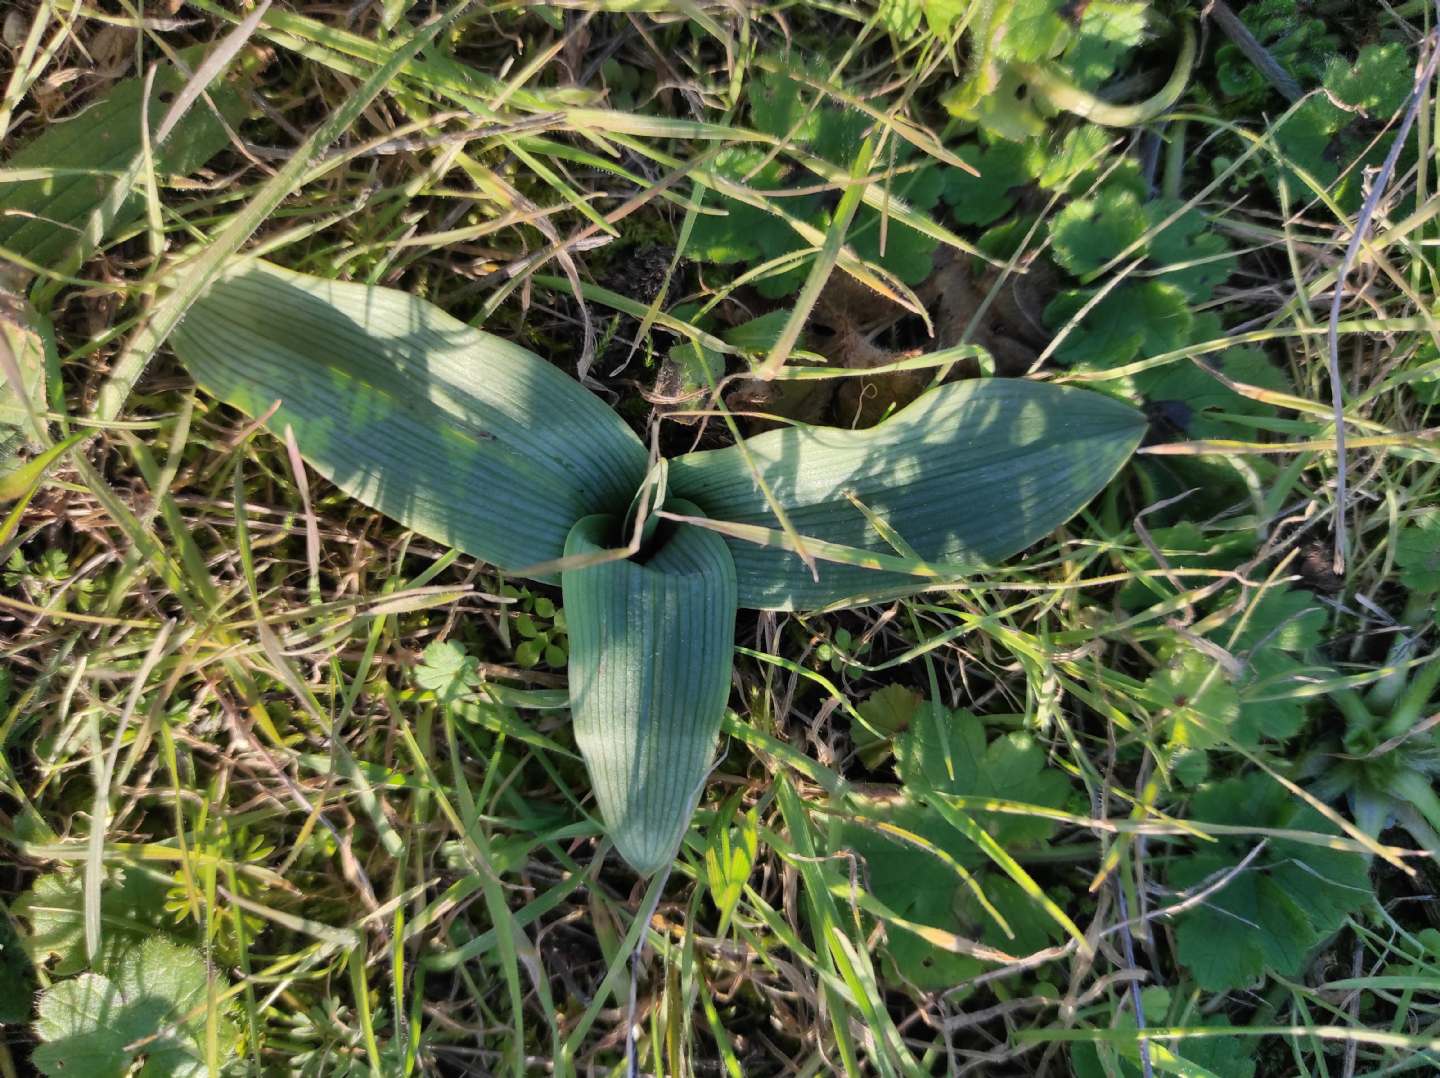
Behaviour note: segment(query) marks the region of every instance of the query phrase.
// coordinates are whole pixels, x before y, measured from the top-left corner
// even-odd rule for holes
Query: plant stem
[[[1252,33],[1246,25],[1223,0],[1213,0],[1208,13],[1214,22],[1256,68],[1275,90],[1292,103],[1300,99],[1303,93],[1298,82]]]
[[[1403,668],[1406,657],[1413,645],[1413,639],[1406,637],[1402,630],[1397,636],[1386,656],[1385,666],[1394,668],[1372,687],[1367,696],[1367,703],[1375,712],[1384,712],[1393,707],[1406,685],[1408,671]],[[1409,597],[1400,619],[1400,626],[1408,626],[1416,623],[1429,612],[1436,596],[1413,592]]]
[[[1365,702],[1355,689],[1341,688],[1332,693],[1332,698],[1351,728],[1350,733],[1360,730],[1373,730],[1378,717],[1367,707]]]
[[[1405,734],[1421,719],[1425,708],[1440,682],[1440,655],[1432,653],[1428,660],[1421,666],[1408,687],[1392,711],[1390,717],[1383,722],[1380,728],[1381,736],[1387,739]]]

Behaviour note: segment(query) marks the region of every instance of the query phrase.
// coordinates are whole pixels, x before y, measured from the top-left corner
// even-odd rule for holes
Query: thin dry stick
[[[1253,34],[1245,24],[1223,0],[1213,0],[1206,12],[1215,23],[1256,68],[1275,90],[1293,104],[1303,96],[1299,83]]]
[[[1345,283],[1369,228],[1370,223],[1388,186],[1411,127],[1416,119],[1426,86],[1434,74],[1440,53],[1436,46],[1438,29],[1431,34],[1428,54],[1415,81],[1404,117],[1385,159],[1358,216],[1333,289],[1327,333],[1329,372],[1335,428],[1335,447],[1337,457],[1334,572],[1343,577],[1346,570],[1348,544],[1345,526],[1347,491],[1346,442],[1343,390],[1338,353],[1339,323]],[[1440,0],[1436,0],[1437,20],[1440,20]]]

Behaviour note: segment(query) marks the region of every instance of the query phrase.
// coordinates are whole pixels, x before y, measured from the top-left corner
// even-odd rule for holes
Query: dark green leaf
[[[76,265],[93,251],[95,237],[82,234],[88,220],[117,182],[113,174],[127,170],[140,155],[145,79],[135,78],[117,83],[104,98],[71,119],[46,126],[42,133],[3,163],[6,169],[56,169],[89,170],[107,175],[70,174],[0,185],[0,246],[40,266],[53,267],[68,262]],[[157,151],[155,165],[160,174],[186,175],[196,170],[228,143],[229,135],[209,104],[203,100],[193,106]],[[166,113],[168,97],[180,90],[187,80],[174,66],[160,65],[149,97],[145,120],[153,133]],[[243,100],[230,86],[213,84],[207,94],[227,123],[234,123],[244,114]],[[144,210],[138,193],[125,200],[105,230],[108,235],[136,220]],[[198,63],[199,55],[191,51],[188,59]]]
[[[1340,927],[1346,916],[1374,901],[1365,856],[1288,840],[1269,839],[1266,848],[1198,907],[1181,914],[1177,930],[1178,956],[1205,990],[1224,991],[1246,986],[1268,968],[1286,977],[1298,977],[1311,950]],[[1335,826],[1268,776],[1259,773],[1213,784],[1196,796],[1191,817],[1198,822],[1293,829],[1334,835]],[[1196,889],[1229,874],[1258,840],[1253,836],[1227,836],[1201,853],[1172,861],[1169,884],[1176,889]]]
[[[646,562],[622,559],[565,571],[561,577],[570,638],[569,688],[576,741],[584,757],[607,831],[624,859],[641,875],[651,875],[670,862],[686,830],[713,756],[729,690],[736,610],[735,568],[724,543],[715,533],[684,523],[658,536],[659,548]],[[615,545],[615,518],[591,516],[575,524],[566,547],[566,557],[594,554]],[[693,505],[671,502],[681,513],[699,513]]]
[[[1152,238],[1149,245],[1151,261],[1162,267],[1171,267],[1157,279],[1178,286],[1195,302],[1209,299],[1217,286],[1224,282],[1234,270],[1236,261],[1225,238],[1216,233],[1205,216],[1194,210],[1187,210]],[[1176,211],[1178,203],[1168,200],[1158,200],[1145,206],[1145,214],[1150,227],[1156,226]]]
[[[965,710],[950,712],[932,705],[922,708],[896,743],[897,771],[908,788],[922,795],[929,793],[989,797],[1052,808],[1062,805],[1069,792],[1069,783],[1063,773],[1045,767],[1045,751],[1028,733],[1016,732],[1004,735],[987,744],[982,720]],[[1042,841],[1054,832],[1054,822],[1045,818],[1006,814],[979,814],[979,820],[996,839],[1011,847]]]
[[[968,144],[955,151],[958,157],[975,167],[979,175],[972,175],[959,168],[950,169],[946,174],[944,197],[955,220],[963,224],[986,225],[1005,215],[1013,208],[1018,197],[1018,190],[1031,179],[1030,159],[1025,147],[1015,142],[998,140],[983,148],[975,144]]]
[[[638,439],[610,409],[557,368],[514,344],[465,325],[423,301],[399,292],[302,276],[260,263],[249,263],[215,283],[193,307],[173,337],[176,351],[205,390],[252,416],[270,415],[266,424],[281,436],[291,426],[301,453],[320,473],[356,498],[422,534],[510,571],[560,557],[571,525],[584,515],[624,508],[646,472],[646,453]]]
[[[1058,215],[1051,228],[1054,257],[1061,266],[1077,277],[1087,276],[1138,241],[1146,233],[1148,225],[1145,209],[1136,195],[1125,188],[1107,186],[1092,197],[1073,201]],[[1143,255],[1148,248],[1141,246],[1131,253],[1135,257]]]
[[[1185,293],[1173,285],[1155,282],[1121,284],[1094,305],[1070,332],[1057,352],[1057,358],[1068,365],[1101,368],[1120,366],[1140,356],[1149,357],[1181,348],[1190,337],[1194,317]],[[1083,308],[1093,295],[1090,291],[1063,292],[1046,308],[1045,317],[1048,323],[1057,328],[1065,324]]]
[[[988,379],[950,384],[930,392],[873,429],[852,431],[799,426],[758,435],[745,444],[749,456],[800,535],[894,556],[895,552],[845,493],[850,492],[926,560],[991,566],[1042,538],[1084,506],[1128,460],[1144,429],[1143,417],[1129,406],[1098,394],[1024,380]],[[924,578],[827,562],[818,562],[818,583],[798,556],[783,548],[729,540],[737,568],[741,605],[774,609],[812,608],[886,590],[923,588]],[[670,462],[671,489],[695,503],[712,519],[779,529],[781,525],[753,478],[740,449],[734,447],[685,455]]]

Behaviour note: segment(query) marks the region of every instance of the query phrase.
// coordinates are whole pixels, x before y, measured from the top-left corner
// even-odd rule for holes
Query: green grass
[[[1058,4],[903,3],[464,5],[431,23],[429,5],[186,4],[171,22],[140,6],[43,0],[0,14],[12,74],[0,79],[0,446],[0,1074],[242,1074],[626,1073],[676,1074],[1374,1075],[1432,1073],[1440,1059],[1439,667],[1440,491],[1434,86],[1429,87],[1344,284],[1334,357],[1325,319],[1352,230],[1405,112],[1434,12],[1425,4],[1233,4],[1306,94],[1291,104],[1211,24],[1182,96],[1136,127],[1093,127],[1071,112],[1078,92],[1125,104],[1151,99],[1178,70],[1190,6],[1092,2],[1078,31],[1051,20]],[[1030,375],[1117,394],[1147,407],[1153,431],[1137,458],[1084,512],[1009,565],[917,596],[839,612],[742,613],[720,758],[670,873],[638,882],[606,841],[568,723],[559,589],[511,581],[360,506],[305,469],[283,441],[197,391],[165,343],[210,273],[243,250],[311,274],[402,288],[574,372],[668,450],[718,445],[776,413],[848,425],[944,376]],[[135,137],[40,160],[34,141],[168,56],[201,63],[230,130],[197,98],[168,143]],[[1331,365],[1340,370],[1349,473],[1340,505]],[[1076,85],[1015,92],[1038,61]],[[157,78],[150,136],[186,81]],[[42,247],[18,227],[36,216],[65,218]],[[47,193],[77,177],[101,194],[58,203]]]

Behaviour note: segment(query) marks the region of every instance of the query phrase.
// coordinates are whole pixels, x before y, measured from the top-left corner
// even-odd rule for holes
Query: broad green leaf
[[[1314,594],[1300,589],[1271,587],[1258,597],[1233,645],[1235,649],[1250,652],[1272,649],[1298,652],[1321,645],[1329,616],[1328,608],[1316,603]],[[1223,643],[1228,642],[1217,634],[1216,638]]]
[[[1256,1038],[1237,1036],[1209,1036],[1178,1039],[1166,1045],[1156,1041],[1147,1042],[1153,1072],[1181,1075],[1185,1078],[1255,1078],[1258,1047],[1266,1042]],[[1145,1072],[1140,1058],[1139,1039],[1128,1043],[1075,1043],[1070,1046],[1070,1062],[1074,1078],[1143,1078]],[[1149,1025],[1162,1021],[1167,1007],[1146,1004],[1145,1011]],[[1125,1012],[1115,1014],[1113,1029],[1134,1028],[1133,1014]],[[1222,1016],[1192,1021],[1193,1028],[1228,1025],[1228,1019]],[[1172,1053],[1168,1062],[1159,1055],[1160,1050]],[[1145,989],[1146,996],[1157,989]]]
[[[645,561],[619,560],[563,571],[562,585],[570,639],[569,689],[576,741],[587,764],[606,829],[622,856],[641,875],[651,875],[670,862],[684,834],[713,756],[729,690],[736,609],[735,568],[721,537],[694,525],[677,524],[657,536],[658,549]],[[595,554],[618,545],[616,518],[596,515],[577,522],[564,549],[566,557]],[[693,505],[671,502],[680,513],[699,513]]]
[[[510,571],[561,557],[570,527],[583,516],[623,510],[646,473],[646,452],[638,439],[611,410],[565,373],[517,345],[467,326],[432,305],[398,291],[323,280],[252,261],[216,282],[191,309],[172,339],[177,353],[204,389],[251,416],[267,416],[267,426],[280,435],[290,426],[303,457],[341,489],[415,531]]]
[[[49,874],[36,879],[29,890],[13,904],[13,912],[30,926],[24,943],[37,965],[56,959],[49,968],[52,975],[65,975],[83,969],[86,963],[84,935],[84,901],[80,878]],[[121,950],[156,932],[164,923],[163,890],[149,877],[135,871],[128,871],[117,881],[112,881],[102,890],[101,915],[107,954],[114,950]]]
[[[996,50],[1005,60],[1025,62],[1043,61],[1058,52],[1070,38],[1072,32],[1060,14],[1061,7],[1052,0],[1005,0],[997,6],[997,22],[1003,22],[1003,36],[998,39]]]
[[[155,936],[123,954],[104,974],[85,973],[55,985],[40,996],[36,1032],[43,1043],[35,1049],[32,1060],[42,1073],[52,1076],[84,1075],[88,1078],[123,1078],[140,1059],[139,1078],[189,1078],[205,1075],[206,1010],[210,976],[199,952]],[[229,1060],[238,1048],[238,1034],[222,1004],[216,1030],[220,1059]]]
[[[1176,932],[1177,954],[1204,990],[1223,991],[1244,987],[1268,968],[1285,977],[1299,977],[1309,951],[1340,928],[1349,914],[1375,901],[1365,856],[1292,841],[1272,839],[1241,873],[1230,872],[1255,845],[1254,835],[1235,835],[1204,847],[1205,852],[1173,859],[1168,882],[1175,890],[1196,890],[1231,873],[1223,886],[1180,917]],[[1320,814],[1265,775],[1256,773],[1207,786],[1195,799],[1191,816],[1195,821],[1261,827],[1285,828],[1329,834],[1336,830]]]
[[[1413,86],[1413,64],[1401,43],[1389,43],[1378,45],[1365,45],[1352,66],[1341,57],[1332,55],[1324,80],[1327,92],[1345,107],[1361,110],[1374,119],[1387,119],[1403,106]]]
[[[1389,140],[1375,140],[1372,125],[1388,120],[1404,103],[1411,88],[1414,72],[1401,43],[1365,45],[1352,66],[1342,57],[1331,54],[1324,78],[1324,93],[1309,97],[1271,132],[1281,155],[1275,170],[1269,174],[1272,184],[1278,184],[1278,175],[1299,167],[1329,188],[1332,195],[1346,211],[1357,208],[1364,191],[1364,179],[1389,150]],[[1402,172],[1414,158],[1413,146],[1405,150],[1398,162]],[[1294,190],[1306,189],[1297,174],[1290,172],[1288,180]]]
[[[1105,186],[1094,197],[1072,201],[1057,217],[1051,230],[1054,257],[1061,266],[1077,277],[1089,275],[1143,237],[1148,227],[1145,209],[1136,195],[1122,186]],[[1134,252],[1132,257],[1146,253],[1143,247]]]
[[[40,266],[77,265],[92,252],[99,237],[84,232],[92,214],[109,195],[120,174],[130,168],[142,151],[142,122],[153,132],[158,127],[172,98],[187,80],[173,65],[160,65],[143,116],[144,78],[136,78],[117,83],[103,99],[72,118],[47,126],[42,133],[0,165],[0,170],[44,170],[53,173],[45,178],[0,184],[0,247]],[[194,104],[155,153],[155,167],[160,174],[187,175],[228,144],[227,129],[208,103]],[[207,95],[226,122],[234,125],[244,114],[244,99],[231,87],[219,82],[211,86]],[[121,203],[113,219],[103,223],[108,234],[139,218],[144,208],[138,192]],[[192,63],[200,60],[198,52],[186,52]]]
[[[932,390],[878,426],[863,431],[799,426],[760,434],[738,447],[687,454],[671,461],[670,484],[677,495],[695,502],[712,519],[777,529],[782,526],[749,468],[752,463],[800,536],[891,555],[896,554],[851,495],[925,560],[977,567],[996,563],[1034,543],[1075,514],[1116,474],[1138,444],[1145,425],[1141,414],[1127,405],[1102,395],[1026,380],[989,379],[955,383]],[[794,551],[732,539],[741,606],[768,609],[815,608],[887,590],[924,587],[924,577],[817,561],[818,581]]]
[[[1440,592],[1440,510],[1426,509],[1418,512],[1407,526],[1401,529],[1395,539],[1394,562],[1399,567],[1401,583],[1412,592],[1427,593]]]
[[[1253,435],[1253,430],[1236,425],[1231,416],[1273,416],[1277,412],[1273,406],[1241,395],[1193,362],[1181,361],[1135,374],[1130,381],[1135,390],[1167,417],[1179,436],[1193,438],[1245,438]],[[1206,357],[1206,366],[1236,381],[1283,393],[1294,392],[1287,375],[1259,350],[1233,347],[1218,355]],[[1209,333],[1199,323],[1208,316],[1202,316],[1197,322],[1194,338],[1204,340],[1202,333]]]

